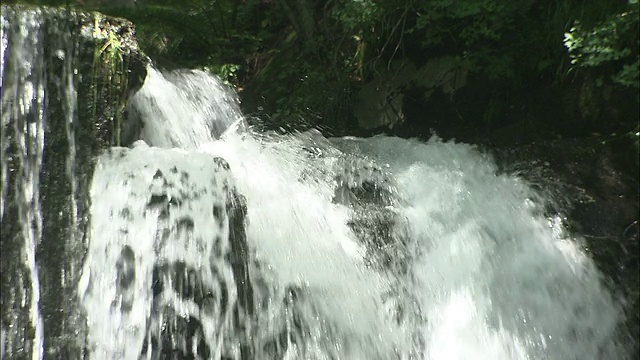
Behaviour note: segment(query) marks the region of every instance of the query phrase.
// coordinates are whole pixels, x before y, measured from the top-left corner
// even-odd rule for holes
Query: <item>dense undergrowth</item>
[[[637,0],[599,1],[573,0],[545,1],[520,0],[505,2],[489,0],[164,0],[67,1],[28,1],[28,2],[82,7],[130,19],[136,24],[141,48],[162,67],[201,67],[216,73],[240,92],[246,112],[260,115],[263,125],[273,128],[298,129],[317,127],[333,135],[385,132],[405,136],[428,137],[434,131],[446,138],[497,144],[525,143],[547,139],[604,135],[607,141],[623,148],[627,163],[638,165],[638,94],[639,12]],[[447,71],[455,71],[463,79],[447,90],[433,77],[446,75],[422,71],[437,59],[447,59]],[[364,108],[391,109],[381,123],[363,127],[356,113],[359,102]],[[373,97],[368,86],[378,92]],[[389,89],[380,90],[380,83]]]

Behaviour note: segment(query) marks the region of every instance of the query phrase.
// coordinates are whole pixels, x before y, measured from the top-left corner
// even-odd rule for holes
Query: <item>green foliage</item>
[[[108,99],[114,99],[114,103],[109,105],[115,108],[115,117],[111,125],[111,132],[114,137],[111,142],[116,145],[121,145],[121,138],[120,133],[122,122],[120,115],[123,113],[126,102],[128,78],[125,73],[127,66],[124,60],[123,53],[123,49],[115,30],[104,24],[100,24],[101,19],[100,15],[96,15],[94,19],[94,30],[92,35],[99,45],[94,50],[94,55],[92,67],[91,86],[92,92],[91,109],[93,118],[96,118],[99,100],[98,98],[106,94]]]
[[[216,65],[208,66],[204,67],[205,70],[215,74],[227,85],[231,86],[235,86],[237,82],[238,78],[238,74],[237,74],[240,69],[240,65],[236,64],[214,64]]]
[[[109,15],[128,18],[136,24],[139,43],[142,50],[164,67],[204,67],[216,73],[229,83],[235,85],[242,81],[243,67],[248,56],[262,50],[266,42],[270,41],[278,34],[264,29],[268,23],[264,22],[267,14],[260,12],[260,0],[249,0],[242,2],[231,0],[146,0],[139,6],[98,6],[94,8]]]
[[[351,121],[341,101],[329,95],[329,90],[341,94],[340,98],[352,98],[362,85],[372,79],[394,71],[392,62],[398,59],[407,59],[417,64],[424,63],[431,58],[446,56],[458,58],[470,72],[482,78],[501,83],[504,89],[496,93],[524,92],[527,87],[548,86],[561,82],[570,67],[582,66],[582,60],[597,61],[598,72],[608,76],[620,86],[637,86],[637,8],[614,2],[567,0],[540,2],[529,0],[501,1],[483,0],[336,0],[314,10],[315,37],[310,40],[297,36],[296,31],[300,26],[285,18],[281,36],[287,40],[278,43],[271,58],[278,66],[272,64],[258,73],[257,79],[266,102],[266,111],[284,122],[296,117],[315,118],[322,124],[333,121],[331,117],[339,113],[343,121]],[[585,32],[572,31],[583,39],[582,47],[566,52],[562,39],[578,23]],[[495,108],[508,108],[509,96],[504,99],[488,99]],[[598,46],[612,49],[609,53],[595,51]],[[309,47],[314,48],[313,56],[306,55]],[[599,58],[606,55],[612,59]]]
[[[621,70],[612,76],[612,80],[617,83],[626,87],[632,87],[639,88],[639,80],[638,59],[636,58],[635,62],[631,64],[624,64]]]
[[[340,5],[334,7],[331,14],[337,23],[348,33],[356,34],[361,32],[366,29],[370,31],[383,14],[383,8],[373,0],[354,0],[344,2]]]
[[[423,43],[427,46],[437,44],[452,36],[466,46],[470,46],[482,41],[500,40],[505,29],[509,29],[513,24],[514,19],[513,12],[517,10],[516,6],[508,6],[509,2],[505,3],[488,0],[475,1],[469,0],[454,1],[450,0],[434,0],[422,3],[418,11],[418,15],[415,26],[408,31],[424,31],[425,38]]]
[[[95,9],[110,15],[128,18],[136,24],[140,47],[161,67],[182,67],[203,68],[214,73],[243,93],[243,101],[250,111],[258,110],[269,115],[276,126],[293,122],[308,126],[328,126],[347,129],[353,121],[352,105],[360,88],[376,79],[394,79],[400,62],[413,63],[418,68],[432,60],[445,57],[458,59],[467,74],[483,86],[494,86],[477,106],[488,111],[488,116],[477,115],[474,119],[480,124],[501,124],[514,98],[524,99],[533,90],[543,93],[554,87],[559,92],[572,87],[575,94],[563,101],[601,106],[588,99],[603,99],[604,104],[621,90],[638,88],[638,1],[572,0],[543,1],[527,0],[498,1],[486,0],[261,0],[140,0],[135,7],[130,0],[85,0],[85,9]],[[31,0],[32,3],[78,3],[82,1]],[[593,110],[594,119],[603,112]]]
[[[638,2],[631,0],[627,7],[616,13],[610,15],[604,20],[590,26],[583,25],[580,21],[576,20],[569,32],[565,33],[564,44],[568,50],[571,58],[571,64],[576,68],[594,68],[612,66],[612,70],[604,70],[604,73],[609,73],[610,79],[616,83],[626,87],[639,87],[638,54],[639,49],[638,26]]]

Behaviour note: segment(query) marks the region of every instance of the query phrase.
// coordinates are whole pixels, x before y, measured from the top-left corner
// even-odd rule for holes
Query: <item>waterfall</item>
[[[144,124],[166,137],[148,137],[131,149],[114,149],[100,158],[92,189],[92,241],[80,293],[89,314],[89,338],[95,358],[136,358],[141,352],[154,358],[172,355],[220,358],[433,359],[621,358],[626,352],[614,334],[623,317],[618,304],[603,285],[598,270],[556,214],[544,214],[545,199],[517,177],[498,173],[493,161],[471,146],[433,139],[426,143],[389,137],[326,139],[316,132],[285,135],[231,129],[194,137],[194,128],[212,129],[211,118],[206,116],[175,117],[173,108],[168,115],[146,98],[147,114],[162,114],[143,118]],[[246,207],[242,238],[229,239],[229,211],[209,211],[241,196]],[[171,97],[161,103],[177,105],[184,98],[174,93],[174,82],[157,77],[152,91]],[[154,291],[156,283],[174,284],[171,290]],[[193,293],[210,293],[212,304],[200,300]],[[244,257],[220,256],[235,247]],[[228,97],[213,86],[209,96]],[[222,231],[212,225],[223,222]]]
[[[40,309],[40,289],[36,253],[37,245],[41,242],[42,230],[42,219],[39,189],[40,171],[43,159],[44,125],[44,84],[42,79],[43,57],[39,34],[39,25],[42,20],[38,12],[33,12],[19,18],[18,24],[10,24],[3,11],[0,21],[2,43],[0,57],[0,69],[2,89],[2,133],[0,137],[0,160],[2,164],[2,189],[0,193],[0,216],[2,220],[2,270],[3,274],[2,311],[9,313],[16,329],[6,329],[2,323],[2,339],[5,344],[5,331],[11,332],[7,339],[10,347],[22,337],[26,338],[25,332],[30,328],[34,333],[32,343],[25,342],[23,346],[29,347],[33,358],[42,358],[44,350],[43,320]],[[6,257],[5,251],[10,254],[10,247],[20,247],[21,261],[15,263]],[[17,148],[15,160],[10,157],[8,150],[11,139]],[[10,39],[9,25],[20,29],[20,34]],[[17,217],[17,221],[12,224],[4,221],[6,217]],[[9,236],[14,236],[23,241],[10,241]],[[8,41],[12,41],[16,45],[8,48]],[[17,307],[29,308],[21,312]]]
[[[9,6],[2,4],[0,19],[0,66],[2,122],[0,128],[0,230],[1,240],[0,283],[0,333],[4,339],[2,347],[9,358],[79,358],[84,353],[86,333],[86,317],[77,295],[77,287],[88,244],[90,186],[97,155],[120,137],[119,120],[128,77],[137,78],[145,73],[133,70],[131,55],[135,48],[128,25],[119,19],[108,19],[97,13],[81,13],[72,9],[22,6]],[[120,60],[106,59],[100,51],[115,28],[128,50],[122,50]],[[117,82],[123,88],[111,89]]]
[[[48,150],[47,113],[37,40],[38,11],[11,25],[2,10],[2,188],[0,208],[2,223],[2,322],[0,326],[0,358],[44,358],[53,353],[68,358],[115,359],[556,359],[618,359],[631,357],[620,326],[625,320],[620,300],[604,284],[603,276],[581,245],[581,238],[564,228],[561,214],[548,212],[546,204],[553,201],[513,174],[499,173],[493,159],[473,146],[433,138],[427,142],[384,136],[368,138],[326,138],[317,131],[283,134],[256,131],[244,122],[236,96],[214,76],[200,71],[164,72],[149,66],[144,86],[129,100],[129,112],[144,124],[139,139],[129,147],[111,146],[94,155],[95,168],[80,167],[74,132],[79,103],[71,66],[65,66],[59,83],[66,123],[56,123],[67,143],[59,174],[67,198],[65,228],[74,230],[86,220],[86,232],[67,231],[59,241],[63,253],[50,254],[37,248],[49,240],[44,216],[59,209],[39,204],[57,183],[42,175],[52,172],[42,160]],[[56,327],[47,320],[56,297],[65,326]],[[63,266],[63,285],[47,280],[51,266]],[[9,25],[25,29],[9,40]],[[81,176],[83,172],[92,178],[85,190]]]
[[[130,107],[135,114],[142,119],[154,119],[154,122],[145,121],[143,130],[142,139],[157,146],[172,147],[193,148],[204,142],[211,140],[211,136],[218,138],[229,126],[242,118],[236,94],[231,91],[215,77],[208,75],[202,71],[175,71],[164,74],[150,67],[145,81],[146,85],[132,97]],[[185,118],[192,125],[187,129],[183,128]],[[181,132],[174,132],[173,128],[181,128]]]

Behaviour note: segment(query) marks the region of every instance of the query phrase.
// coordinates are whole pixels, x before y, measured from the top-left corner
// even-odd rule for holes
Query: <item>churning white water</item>
[[[615,334],[623,315],[602,282],[597,269],[555,217],[546,216],[542,210],[544,200],[516,176],[498,175],[494,163],[471,146],[433,139],[427,143],[388,137],[326,139],[316,132],[288,135],[263,134],[232,128],[220,135],[232,122],[241,121],[235,98],[206,73],[175,73],[171,79],[151,68],[146,84],[131,102],[144,119],[144,140],[131,149],[116,148],[100,157],[93,181],[90,244],[79,292],[87,312],[91,357],[99,359],[194,357],[221,359],[615,359],[626,356]],[[184,83],[194,90],[185,96]]]
[[[162,73],[152,68],[148,68],[148,72],[145,82],[145,86],[131,98],[131,110],[144,119],[153,119],[153,121],[146,121],[142,138],[147,142],[155,146],[168,147],[194,148],[218,136],[232,124],[242,118],[236,94],[228,90],[220,80],[202,71],[196,70],[178,70],[166,73]]]
[[[426,144],[394,138],[381,137],[367,140],[355,139],[338,141],[347,152],[361,151],[373,155],[379,161],[389,164],[396,180],[399,196],[405,200],[401,212],[408,222],[416,255],[412,264],[415,279],[414,290],[427,324],[421,330],[426,344],[424,357],[431,359],[506,359],[545,358],[562,359],[617,358],[622,356],[612,338],[620,315],[610,296],[601,284],[597,270],[569,235],[564,232],[558,218],[545,218],[540,208],[541,200],[522,181],[507,175],[497,176],[495,166],[470,146],[443,142],[434,139]]]

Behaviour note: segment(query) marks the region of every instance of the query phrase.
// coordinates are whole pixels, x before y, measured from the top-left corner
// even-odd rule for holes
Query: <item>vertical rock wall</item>
[[[86,248],[86,231],[89,218],[89,199],[88,192],[97,153],[104,148],[121,143],[126,100],[130,92],[138,88],[145,76],[146,58],[138,52],[133,25],[125,20],[109,18],[97,13],[86,13],[65,9],[2,5],[1,21],[1,48],[2,118],[0,138],[1,191],[0,217],[1,251],[0,272],[0,330],[5,358],[58,358],[71,359],[83,357],[85,319],[77,305],[76,286]]]

